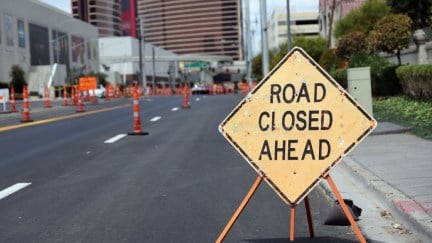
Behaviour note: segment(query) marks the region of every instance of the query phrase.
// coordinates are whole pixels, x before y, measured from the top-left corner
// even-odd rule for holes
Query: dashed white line
[[[175,111],[179,110],[179,108],[177,107],[175,107],[170,110]]]
[[[152,117],[154,118],[150,119],[150,122],[155,122],[161,119],[161,117],[159,116],[155,116],[157,117]]]
[[[30,183],[17,183],[1,191],[0,192],[0,200],[22,189],[32,184]]]
[[[114,143],[123,138],[127,136],[127,134],[120,134],[118,135],[117,135],[109,139],[104,141],[104,143]]]
[[[194,99],[197,101],[198,101],[201,99],[199,98]]]

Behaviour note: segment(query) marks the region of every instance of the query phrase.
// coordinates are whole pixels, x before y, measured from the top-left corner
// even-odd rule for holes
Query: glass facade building
[[[230,56],[235,60],[242,60],[241,19],[241,0],[212,0],[208,1],[196,0],[137,0],[137,14],[139,19],[143,19],[144,25],[144,36],[146,41],[165,49],[180,54],[221,55]]]
[[[72,13],[74,17],[80,19],[93,25],[98,28],[99,37],[118,36],[122,35],[121,7],[120,0],[72,0],[71,5]]]

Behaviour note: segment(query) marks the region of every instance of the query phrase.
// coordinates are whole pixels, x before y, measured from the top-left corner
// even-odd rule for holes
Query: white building
[[[78,72],[98,71],[99,62],[97,40],[98,32],[97,28],[89,24],[73,18],[70,14],[46,4],[35,0],[22,0],[16,1],[4,0],[0,0],[0,82],[10,83],[10,79],[9,74],[11,66],[17,64],[26,72],[26,78],[30,91],[36,91],[42,85],[62,85],[68,81],[66,77]],[[61,65],[54,65],[56,62]],[[58,67],[53,69],[54,66]]]
[[[290,12],[291,32],[291,38],[296,35],[309,36],[318,36],[319,32],[318,12]],[[287,18],[286,9],[275,9],[272,13],[268,21],[268,43],[269,49],[277,48],[281,44],[287,42]]]
[[[109,73],[115,72],[120,74],[121,80],[112,80],[108,79],[109,82],[114,83],[128,84],[130,82],[141,80],[139,60],[139,42],[136,38],[130,37],[104,37],[99,39],[100,61],[100,70]],[[144,66],[147,84],[151,84],[153,80],[157,83],[169,83],[176,78],[178,64],[177,64],[178,56],[174,53],[155,46],[146,42],[146,47],[144,53],[145,57]],[[153,72],[153,65],[155,68],[155,72]],[[154,52],[154,60],[153,57],[153,50]]]

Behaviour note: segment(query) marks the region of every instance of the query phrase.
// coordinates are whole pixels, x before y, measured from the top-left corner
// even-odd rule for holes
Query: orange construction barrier
[[[133,132],[127,134],[132,135],[148,135],[148,132],[143,132],[141,128],[140,117],[140,113],[139,102],[138,93],[136,89],[133,94],[133,113],[134,127]]]
[[[23,119],[22,118],[21,122],[31,122],[34,121],[30,119],[30,115],[29,102],[28,98],[29,98],[27,87],[28,86],[24,86],[23,89],[23,113],[22,111]]]
[[[190,108],[191,106],[189,104],[189,99],[188,95],[189,97],[188,90],[188,85],[185,81],[183,91],[183,107],[181,108]]]
[[[15,102],[15,91],[13,86],[11,86],[10,104],[10,112],[17,112]]]
[[[52,107],[50,101],[50,91],[48,86],[46,86],[45,89],[45,108],[50,108]]]
[[[64,86],[63,91],[63,106],[68,106],[67,95],[67,88],[68,87]]]
[[[81,94],[81,92],[78,88],[77,93],[77,108],[76,112],[84,112],[83,106],[83,102]]]

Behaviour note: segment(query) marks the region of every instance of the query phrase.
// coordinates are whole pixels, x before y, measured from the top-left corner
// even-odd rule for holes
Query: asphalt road
[[[244,197],[257,176],[253,170],[216,129],[218,125],[240,100],[241,96],[194,96],[190,98],[192,108],[183,110],[181,96],[155,97],[140,102],[142,129],[150,134],[145,136],[126,136],[112,143],[104,143],[108,139],[133,131],[132,106],[122,106],[116,109],[50,122],[0,132],[0,191],[17,183],[32,183],[24,188],[0,200],[0,242],[214,242]],[[224,242],[288,242],[290,208],[263,182]],[[350,227],[322,225],[332,204],[318,188],[310,194],[316,239],[309,239],[307,225],[303,203],[297,207],[296,230],[296,242],[358,242]],[[1,118],[0,127],[8,126],[16,120]],[[58,116],[73,112],[74,108],[57,109]],[[50,112],[46,111],[36,115],[38,121],[48,117]],[[123,99],[125,105],[132,102],[127,99]]]

